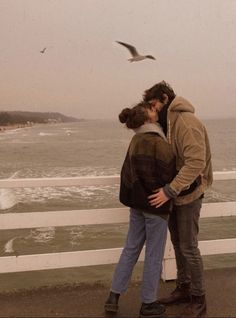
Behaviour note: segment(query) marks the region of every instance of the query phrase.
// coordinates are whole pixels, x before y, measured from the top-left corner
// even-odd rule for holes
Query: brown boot
[[[158,299],[159,302],[166,305],[173,304],[175,304],[189,302],[191,301],[190,290],[190,284],[181,284],[181,285],[176,287],[176,288],[170,295],[170,296],[164,298]]]
[[[192,295],[191,303],[186,306],[181,313],[180,316],[181,317],[187,318],[188,317],[195,318],[200,317],[204,317],[206,313],[206,308],[207,310],[205,295],[200,296],[196,296]]]

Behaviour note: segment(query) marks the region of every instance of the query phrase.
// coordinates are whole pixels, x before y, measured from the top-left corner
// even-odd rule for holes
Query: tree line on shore
[[[16,124],[24,125],[38,123],[48,123],[67,122],[77,122],[82,120],[80,119],[63,115],[63,114],[56,112],[41,112],[19,111],[1,111],[0,114],[0,126],[18,125]]]

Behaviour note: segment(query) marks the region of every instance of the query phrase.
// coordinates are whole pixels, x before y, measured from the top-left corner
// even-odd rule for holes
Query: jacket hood
[[[182,97],[178,96],[174,98],[174,99],[171,103],[169,107],[169,111],[172,112],[189,112],[194,113],[195,111],[194,107],[192,105],[189,101]]]

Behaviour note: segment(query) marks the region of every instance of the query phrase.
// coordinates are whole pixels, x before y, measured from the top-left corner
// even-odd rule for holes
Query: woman
[[[125,205],[130,207],[130,215],[129,228],[125,245],[114,273],[110,294],[105,304],[105,310],[109,312],[116,312],[118,309],[118,302],[120,294],[126,291],[134,268],[145,242],[146,246],[141,293],[142,305],[140,311],[140,317],[158,317],[165,312],[165,306],[157,302],[157,295],[162,267],[162,262],[166,238],[168,215],[171,209],[171,203],[169,201],[160,208],[156,208],[150,205],[148,201],[148,196],[172,180],[175,174],[175,162],[171,147],[167,142],[164,134],[161,128],[157,122],[158,118],[156,110],[147,103],[143,102],[132,108],[127,108],[123,109],[119,116],[120,123],[125,123],[126,127],[135,131],[134,135],[129,146],[123,165],[121,173],[120,196],[120,201]]]

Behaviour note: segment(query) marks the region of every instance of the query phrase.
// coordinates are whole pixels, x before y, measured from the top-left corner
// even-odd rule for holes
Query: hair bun
[[[123,109],[119,115],[119,119],[121,123],[125,123],[127,122],[129,118],[131,113],[131,109],[130,108],[126,108],[124,109]]]

